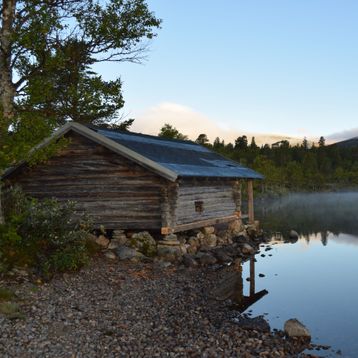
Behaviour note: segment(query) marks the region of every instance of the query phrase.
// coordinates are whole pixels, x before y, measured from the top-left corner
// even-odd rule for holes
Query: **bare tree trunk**
[[[2,22],[0,32],[0,100],[2,107],[2,115],[6,125],[14,118],[14,105],[15,89],[12,80],[11,56],[12,52],[13,23],[15,14],[16,4],[16,0],[3,0],[2,13]]]
[[[0,104],[1,108],[0,119],[0,150],[1,148],[2,140],[7,134],[8,128],[15,114],[14,111],[14,104],[15,90],[12,78],[12,68],[11,64],[12,56],[12,47],[13,25],[17,0],[2,0],[1,18],[0,39]],[[2,197],[1,192],[1,182],[0,184],[0,224],[4,224],[4,219],[1,202]]]

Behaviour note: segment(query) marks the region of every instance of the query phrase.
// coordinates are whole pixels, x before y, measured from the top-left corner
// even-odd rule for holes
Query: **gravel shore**
[[[70,358],[113,357],[298,357],[294,344],[284,339],[281,332],[273,333],[264,333],[252,330],[244,330],[231,321],[235,313],[229,309],[229,302],[220,302],[213,299],[211,293],[226,270],[216,270],[212,267],[191,269],[180,267],[171,267],[165,268],[159,264],[109,261],[101,257],[96,257],[88,267],[75,274],[67,274],[56,277],[49,283],[37,285],[26,282],[19,284],[0,283],[0,285],[9,287],[16,292],[16,300],[25,318],[12,320],[0,316],[0,356],[4,358],[9,357],[66,357]]]

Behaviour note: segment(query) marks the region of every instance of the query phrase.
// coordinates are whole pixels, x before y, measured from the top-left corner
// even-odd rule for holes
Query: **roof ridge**
[[[195,145],[199,146],[201,145],[195,142],[196,141],[189,140],[185,140],[170,138],[162,137],[154,135],[145,134],[137,132],[127,131],[117,129],[105,128],[100,127],[92,125],[84,125],[87,127],[97,132],[99,130],[103,131],[107,131],[121,134],[137,136],[144,137],[146,137],[154,139],[161,141],[177,142],[178,143]]]

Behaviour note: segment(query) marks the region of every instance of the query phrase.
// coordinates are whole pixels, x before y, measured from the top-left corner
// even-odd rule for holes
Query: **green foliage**
[[[248,145],[248,138],[244,135],[237,138],[234,144],[225,142],[217,137],[212,144],[204,143],[217,152],[242,164],[251,167],[265,176],[265,181],[255,184],[265,193],[280,193],[289,190],[293,191],[300,190],[316,191],[317,190],[333,190],[342,187],[350,187],[358,185],[358,147],[342,147],[334,145],[326,145],[324,137],[321,137],[318,142],[318,147],[313,146],[309,147],[307,139],[303,140],[302,144],[293,146],[286,140],[281,141],[271,145],[266,144],[260,147],[257,146],[254,138],[251,139],[250,145]],[[201,138],[206,138],[206,134],[200,134]]]
[[[188,136],[181,133],[173,126],[167,123],[160,129],[160,131],[158,135],[160,137],[171,139],[188,140]]]
[[[195,141],[197,143],[201,145],[207,145],[209,144],[209,140],[206,134],[200,134]]]
[[[88,262],[89,257],[87,245],[87,238],[90,227],[89,221],[83,216],[79,216],[75,211],[75,206],[73,202],[60,203],[52,199],[41,201],[26,198],[20,190],[15,188],[5,194],[4,204],[7,224],[0,226],[0,261],[2,265],[2,270],[7,270],[15,266],[28,266],[33,267],[40,271],[43,275],[48,276],[55,272],[70,271],[76,270]]]
[[[22,118],[28,114],[39,116],[45,121],[54,119],[59,125],[70,119],[85,123],[99,124],[110,121],[117,116],[119,110],[124,104],[121,91],[121,82],[119,78],[109,82],[96,73],[95,64],[105,62],[121,62],[126,61],[139,63],[143,61],[148,42],[156,36],[156,31],[160,26],[161,21],[149,10],[145,0],[109,0],[103,1],[81,0],[42,1],[18,0],[15,5],[15,14],[11,28],[11,51],[10,55],[13,60],[9,69],[9,77],[17,80],[12,84],[15,91],[15,101],[16,118]]]

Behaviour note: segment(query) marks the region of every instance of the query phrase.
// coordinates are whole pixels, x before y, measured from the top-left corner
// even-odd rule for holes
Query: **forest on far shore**
[[[200,134],[195,142],[208,147],[226,157],[236,161],[257,171],[265,176],[265,180],[256,185],[266,194],[301,190],[312,191],[335,190],[347,188],[358,187],[358,144],[347,146],[339,144],[327,145],[324,137],[320,137],[318,144],[310,144],[305,137],[301,144],[291,145],[286,139],[271,145],[267,144],[260,146],[256,144],[254,136],[249,141],[246,135],[238,137],[234,143],[226,143],[218,137],[211,144],[206,134]],[[158,135],[162,137],[181,139],[188,139],[186,135],[181,134],[173,125],[165,124]]]

